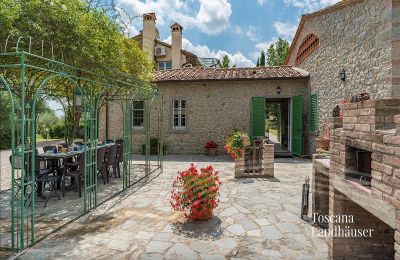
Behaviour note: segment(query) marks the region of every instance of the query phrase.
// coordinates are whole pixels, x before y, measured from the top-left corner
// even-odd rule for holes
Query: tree
[[[261,54],[259,61],[259,66],[263,67],[264,66],[266,65],[266,58],[264,50],[263,51],[262,49]]]
[[[66,1],[32,0],[19,1],[15,0],[0,0],[0,49],[2,48],[7,38],[11,34],[9,45],[11,50],[19,36],[25,37],[19,46],[28,50],[28,39],[32,38],[32,53],[41,55],[41,42],[44,41],[44,57],[52,57],[52,46],[54,46],[54,55],[56,60],[61,60],[62,56],[65,63],[97,73],[104,76],[104,81],[110,78],[118,78],[139,86],[137,90],[148,93],[152,90],[151,84],[136,84],[140,82],[151,82],[154,76],[152,64],[148,59],[146,53],[142,51],[137,42],[123,35],[124,28],[113,19],[109,17],[110,13],[103,8],[95,8],[92,1],[70,0]],[[48,93],[52,96],[59,96],[63,97],[67,109],[66,122],[73,128],[79,124],[75,120],[72,104],[74,87],[70,81],[57,79],[49,82]],[[47,75],[43,74],[32,80],[27,77],[26,84],[25,102],[30,102],[38,87],[38,83]],[[19,81],[19,74],[14,71],[0,69],[0,73],[14,83],[12,86],[15,98],[20,98]],[[106,88],[102,86],[95,86],[93,94],[98,95],[103,94],[110,97],[118,94],[119,88]],[[0,83],[0,92],[3,87]]]
[[[230,60],[228,55],[224,55],[223,58],[222,67],[225,68],[229,68],[230,66]]]
[[[261,66],[260,65],[260,60],[258,56],[256,66],[257,67]]]
[[[271,44],[267,51],[267,65],[270,66],[279,66],[284,65],[286,59],[288,54],[289,48],[290,47],[288,41],[284,39],[280,38],[273,44]]]

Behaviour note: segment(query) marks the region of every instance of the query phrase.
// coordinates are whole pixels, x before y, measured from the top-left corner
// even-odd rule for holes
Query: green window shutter
[[[311,133],[317,133],[318,131],[318,97],[317,93],[312,93],[310,97],[310,102],[309,121],[309,129]]]
[[[263,97],[253,97],[252,99],[251,114],[251,138],[253,139],[259,137],[265,137],[265,98]]]
[[[302,119],[303,115],[303,97],[301,96],[294,96],[293,99],[292,103],[293,109],[292,107],[293,112],[292,133],[292,154],[296,156],[298,156],[302,155],[303,141],[303,123]]]

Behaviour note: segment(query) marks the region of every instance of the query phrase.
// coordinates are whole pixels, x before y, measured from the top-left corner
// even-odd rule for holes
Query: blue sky
[[[215,57],[220,58],[226,54],[230,56],[232,63],[240,67],[253,66],[261,50],[266,48],[279,37],[286,38],[290,43],[294,35],[302,14],[312,12],[335,3],[340,0],[117,0],[119,6],[128,13],[130,17],[148,12],[155,12],[157,16],[157,26],[162,40],[170,41],[170,25],[177,21],[184,27],[183,38],[183,48],[196,54],[201,57]],[[127,32],[130,36],[134,36],[142,27],[141,18],[134,19]]]

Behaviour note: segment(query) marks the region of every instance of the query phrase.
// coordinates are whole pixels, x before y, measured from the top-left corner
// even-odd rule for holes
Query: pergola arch
[[[36,125],[37,103],[42,95],[57,96],[60,101],[66,94],[70,98],[79,95],[83,98],[81,106],[84,126],[84,135],[82,139],[84,160],[84,171],[83,203],[76,209],[80,212],[73,216],[71,220],[80,216],[93,209],[106,200],[128,188],[135,183],[129,181],[132,153],[130,148],[132,144],[131,132],[127,125],[123,139],[127,153],[123,157],[123,181],[119,187],[119,180],[115,180],[115,188],[99,198],[100,186],[97,182],[98,147],[106,145],[99,142],[99,109],[103,104],[113,101],[118,94],[127,97],[125,102],[132,102],[132,97],[141,95],[141,86],[148,86],[152,83],[138,79],[131,75],[124,75],[119,78],[112,78],[108,75],[102,75],[83,68],[76,67],[55,59],[54,51],[52,46],[50,58],[40,55],[35,54],[32,48],[32,38],[28,39],[30,45],[22,47],[24,37],[18,37],[14,47],[10,47],[13,37],[9,36],[4,46],[0,51],[0,86],[4,86],[9,94],[13,120],[12,131],[12,155],[21,157],[22,163],[27,159],[31,162],[28,168],[24,163],[16,176],[13,164],[11,173],[12,177],[10,203],[12,210],[10,218],[10,243],[7,247],[21,250],[33,244],[49,233],[46,229],[41,234],[36,227],[38,219],[37,214],[39,208],[35,207],[35,201],[38,196],[35,191],[36,179]],[[131,119],[130,106],[120,106],[123,111],[123,122],[128,123]],[[145,96],[150,100],[155,93],[151,93]],[[20,133],[15,131],[17,124],[20,129]],[[25,190],[30,190],[30,195],[25,194]],[[8,84],[8,77],[13,84]],[[151,170],[146,170],[147,177]],[[74,111],[78,108],[73,104]],[[61,81],[61,87],[56,87]],[[14,180],[18,179],[18,186]],[[15,192],[22,189],[23,192]],[[69,222],[63,222],[63,226]],[[64,91],[55,92],[60,89]],[[17,103],[19,108],[17,113]],[[20,143],[16,144],[17,139]]]

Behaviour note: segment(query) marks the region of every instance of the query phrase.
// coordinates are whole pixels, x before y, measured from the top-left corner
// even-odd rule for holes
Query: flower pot
[[[316,140],[317,148],[320,149],[324,150],[325,151],[329,151],[329,144],[330,140],[329,139],[321,138],[317,138]]]
[[[209,155],[209,156],[214,157],[216,157],[217,151],[217,149],[215,148],[210,148],[208,149]]]
[[[197,209],[193,208],[192,210],[191,219],[196,220],[208,220],[212,218],[213,210],[214,209],[204,208],[200,213]]]

